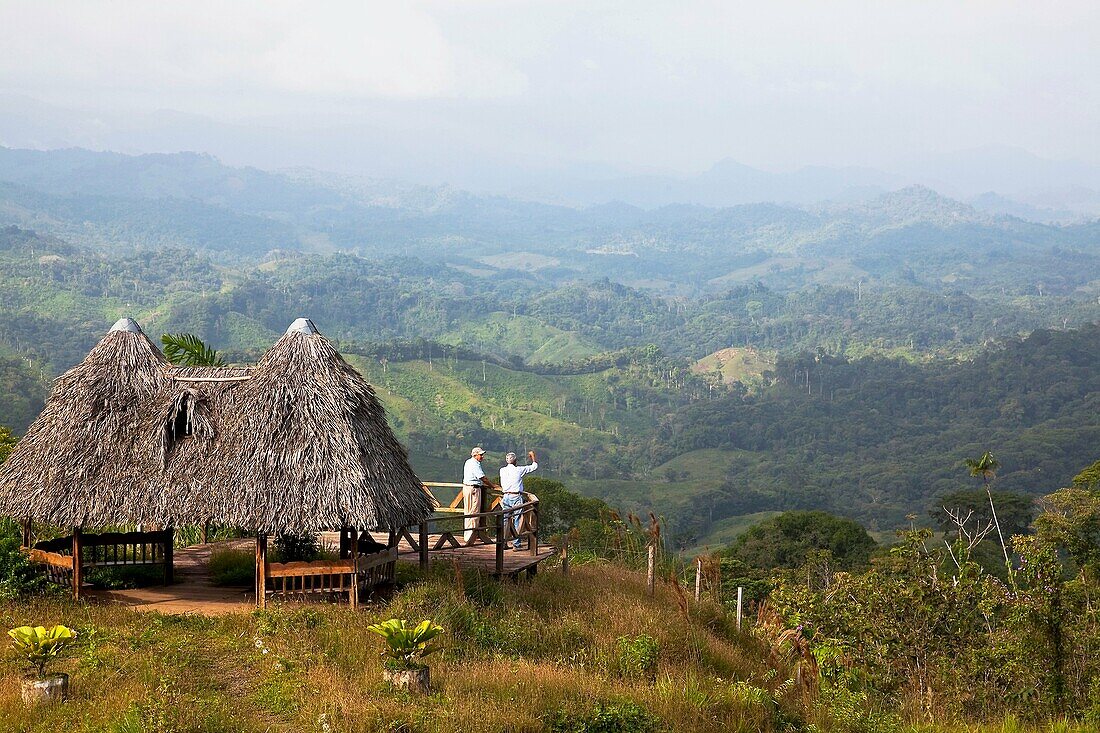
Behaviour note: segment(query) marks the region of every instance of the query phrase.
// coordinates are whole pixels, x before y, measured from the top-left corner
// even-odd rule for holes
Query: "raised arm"
[[[538,466],[536,454],[534,450],[530,450],[527,454],[530,462],[527,466],[520,467],[520,475],[523,476],[537,470]]]

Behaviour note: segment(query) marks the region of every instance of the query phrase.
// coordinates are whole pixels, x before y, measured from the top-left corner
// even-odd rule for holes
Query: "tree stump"
[[[430,669],[426,666],[418,669],[408,670],[395,670],[383,669],[383,678],[396,690],[402,690],[416,694],[430,694]]]
[[[31,675],[23,677],[21,685],[21,696],[24,704],[29,706],[47,703],[61,702],[67,697],[69,685],[69,674],[59,673],[42,678]]]

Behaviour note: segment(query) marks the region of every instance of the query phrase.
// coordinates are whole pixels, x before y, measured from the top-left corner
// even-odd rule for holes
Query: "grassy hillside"
[[[775,353],[748,347],[740,348],[733,347],[717,351],[695,362],[692,366],[692,371],[698,374],[718,374],[722,382],[728,385],[737,382],[758,386],[762,384],[766,373],[772,371],[775,366]]]
[[[0,604],[0,622],[6,627],[27,623],[62,622],[76,628],[84,641],[74,659],[63,665],[72,675],[72,699],[64,705],[27,712],[18,699],[18,672],[9,664],[0,675],[0,729],[30,733],[64,730],[126,733],[144,731],[262,732],[277,731],[565,731],[584,730],[769,731],[806,716],[785,666],[771,667],[760,643],[735,631],[727,615],[713,604],[692,605],[685,615],[674,591],[664,583],[653,600],[645,595],[643,575],[603,563],[577,566],[568,580],[549,568],[528,584],[501,584],[471,573],[457,579],[449,567],[425,579],[412,574],[393,599],[357,612],[331,605],[292,606],[267,612],[212,618],[141,614],[117,608],[55,600]],[[447,629],[443,653],[432,659],[433,696],[419,699],[388,691],[381,682],[380,641],[364,629],[368,624],[391,617],[435,620]],[[632,659],[618,640],[650,636],[656,644],[655,676],[631,670]],[[601,710],[605,727],[581,727]]]
[[[444,343],[469,346],[487,354],[495,354],[500,356],[519,355],[529,364],[579,361],[603,351],[598,345],[577,334],[549,326],[530,316],[494,312],[481,319],[463,324],[453,332],[442,336],[438,339]]]

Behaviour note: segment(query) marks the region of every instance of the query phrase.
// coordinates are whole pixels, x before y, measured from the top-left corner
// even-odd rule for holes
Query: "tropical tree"
[[[1010,564],[1009,553],[997,514],[990,486],[992,480],[996,478],[996,472],[1001,465],[991,452],[986,451],[978,459],[966,459],[965,463],[971,477],[981,477],[989,502],[992,516],[1002,548],[1006,565]]]
[[[207,345],[195,335],[189,333],[169,334],[165,333],[161,338],[166,358],[173,364],[181,366],[225,366],[225,361],[218,355],[217,351]]]

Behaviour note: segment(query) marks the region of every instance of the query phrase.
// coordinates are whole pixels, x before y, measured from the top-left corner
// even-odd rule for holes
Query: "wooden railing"
[[[437,482],[423,482],[424,490],[432,500],[435,507],[435,512],[448,513],[456,513],[460,514],[464,511],[461,506],[463,502],[463,484],[459,483]],[[457,490],[454,498],[448,498],[452,489]],[[438,491],[442,489],[447,491]]]
[[[144,532],[111,532],[99,534],[85,534],[75,529],[72,536],[40,541],[29,547],[24,547],[31,561],[45,566],[48,580],[71,587],[74,598],[79,598],[84,578],[84,572],[87,568],[162,565],[165,585],[173,583],[173,553],[174,533],[172,529]],[[25,533],[25,541],[30,542],[29,533]]]
[[[501,508],[499,496],[492,504],[493,508],[488,511],[465,514],[448,512],[449,516],[432,517],[421,523],[402,527],[397,534],[397,542],[404,540],[418,555],[421,569],[428,569],[430,553],[479,545],[495,545],[495,575],[503,575],[506,545],[518,537],[527,541],[525,551],[533,557],[538,555],[538,518],[539,504],[537,500],[532,500],[508,509]],[[471,531],[473,536],[468,541],[464,538],[466,519],[477,519],[479,526]],[[514,531],[514,517],[518,512],[523,518],[518,536]],[[445,522],[449,525],[460,524],[457,528],[452,529],[436,527],[434,532],[432,526]],[[461,502],[461,491],[457,500]]]
[[[355,530],[345,529],[340,532],[340,558],[280,563],[267,561],[267,535],[259,535],[257,539],[256,562],[256,603],[261,608],[265,608],[268,596],[279,596],[284,599],[292,597],[317,597],[346,595],[352,608],[358,608],[361,590],[394,583],[395,567],[398,555],[397,542],[392,532],[387,548],[376,552],[364,553],[359,551],[358,534]]]

